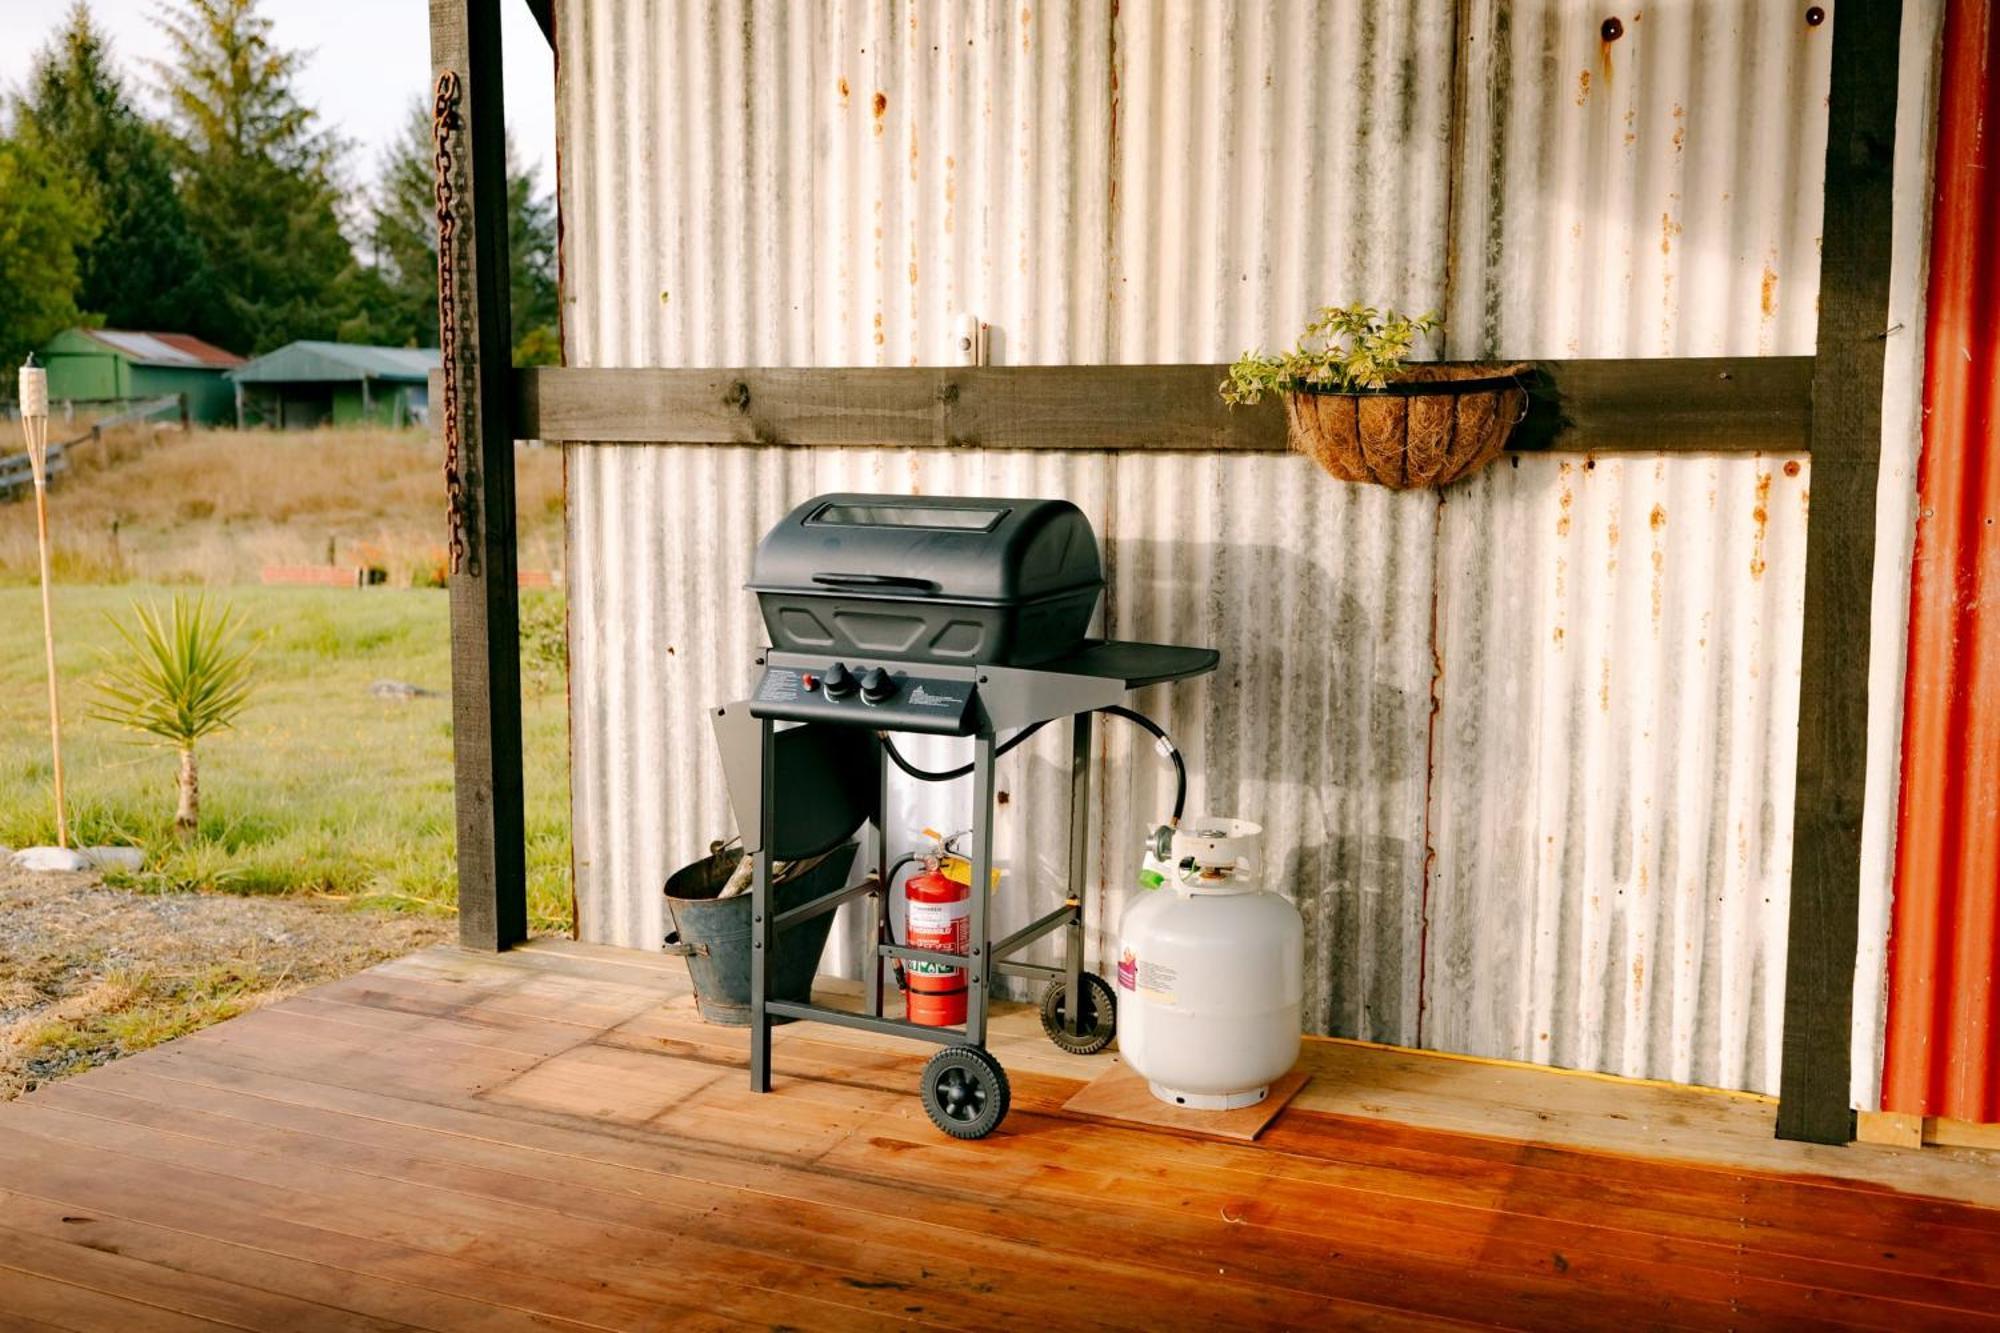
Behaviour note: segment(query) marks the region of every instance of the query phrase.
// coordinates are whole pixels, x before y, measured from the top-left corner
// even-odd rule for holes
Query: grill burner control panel
[[[972,680],[914,675],[895,667],[835,661],[820,669],[773,665],[765,667],[750,703],[752,715],[782,720],[833,723],[930,734],[968,735],[975,729],[976,714],[972,706],[976,686]]]

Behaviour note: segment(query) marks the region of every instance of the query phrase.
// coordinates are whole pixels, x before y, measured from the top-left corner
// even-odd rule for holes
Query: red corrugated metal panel
[[[1884,1109],[1974,1121],[2000,1121],[2000,778],[2000,440],[2000,253],[1994,230],[2000,211],[2000,36],[1991,0],[1954,0],[1947,9],[1940,93],[1924,399],[1925,417],[1914,572],[1883,1103]]]

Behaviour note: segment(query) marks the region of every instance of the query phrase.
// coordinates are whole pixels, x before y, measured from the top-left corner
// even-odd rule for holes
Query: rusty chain
[[[439,326],[444,400],[434,408],[443,412],[444,464],[449,535],[449,572],[455,575],[468,566],[474,577],[480,573],[476,545],[469,538],[475,527],[474,498],[466,486],[469,454],[465,451],[460,376],[464,344],[457,298],[466,263],[457,233],[458,201],[463,197],[462,178],[454,148],[462,122],[460,114],[461,84],[457,72],[445,69],[436,78],[433,109],[434,189],[437,232]]]

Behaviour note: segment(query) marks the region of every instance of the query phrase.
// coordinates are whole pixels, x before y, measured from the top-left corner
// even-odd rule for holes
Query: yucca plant
[[[129,659],[115,663],[101,682],[94,717],[140,733],[148,743],[170,747],[178,753],[176,837],[185,842],[198,830],[199,784],[195,747],[202,738],[231,727],[249,700],[254,650],[241,642],[242,616],[227,605],[212,613],[205,598],[176,595],[165,617],[158,608],[134,603],[135,627],[112,622],[129,649]]]

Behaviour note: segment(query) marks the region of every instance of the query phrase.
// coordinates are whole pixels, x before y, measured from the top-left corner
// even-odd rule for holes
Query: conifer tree
[[[156,17],[173,55],[156,66],[181,166],[185,207],[213,271],[231,336],[230,347],[258,354],[299,338],[334,338],[340,329],[353,255],[338,218],[340,141],[300,99],[294,85],[303,56],[272,44],[272,24],[254,0],[182,0]]]
[[[368,249],[384,288],[377,327],[385,333],[379,340],[400,345],[437,346],[435,197],[430,115],[421,99],[413,103],[401,136],[384,156],[370,219]],[[533,177],[520,169],[511,140],[507,146],[510,289],[515,364],[549,364],[560,357],[556,339],[555,225],[552,202],[536,192]]]
[[[75,1],[62,27],[36,60],[16,110],[16,132],[73,183],[99,224],[95,238],[79,251],[77,305],[112,327],[197,333],[215,340],[226,336],[203,252],[192,231],[175,186],[168,138],[133,107],[105,40],[82,0]]]
[[[0,141],[0,369],[11,387],[14,367],[56,332],[83,322],[76,298],[80,283],[79,256],[96,232],[96,219],[80,188],[32,140],[17,135]]]

